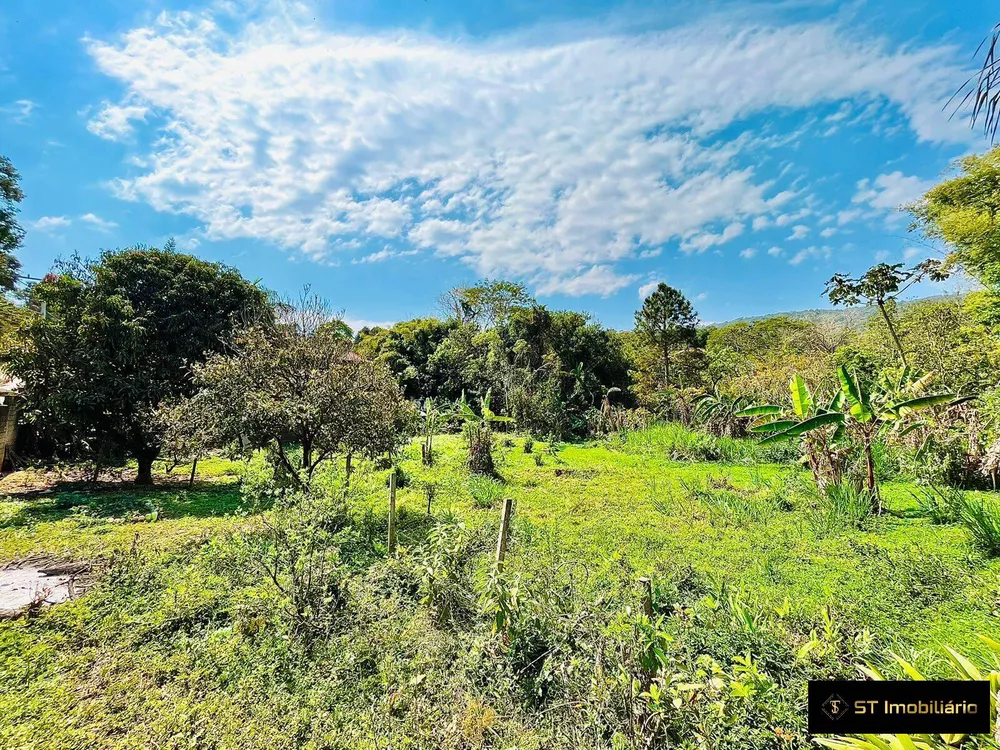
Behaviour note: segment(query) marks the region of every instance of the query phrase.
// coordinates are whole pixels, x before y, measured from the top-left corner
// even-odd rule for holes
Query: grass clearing
[[[921,518],[913,486],[894,483],[883,488],[889,514],[859,524],[828,520],[838,511],[810,490],[806,474],[792,464],[747,464],[755,446],[731,440],[717,456],[726,461],[682,461],[663,445],[696,444],[669,427],[600,442],[555,447],[537,441],[528,455],[520,442],[496,450],[501,481],[469,479],[460,436],[436,437],[434,466],[422,466],[417,441],[407,447],[401,465],[408,481],[398,490],[400,558],[385,561],[386,472],[361,461],[350,487],[351,526],[332,528],[348,601],[324,642],[299,647],[280,618],[281,595],[254,571],[255,535],[266,516],[253,510],[254,465],[215,464],[190,491],[178,481],[146,491],[111,486],[94,492],[73,484],[0,499],[0,563],[32,554],[107,561],[102,578],[86,596],[26,620],[0,624],[0,747],[388,747],[632,747],[627,735],[587,736],[571,720],[573,675],[592,669],[581,654],[560,662],[577,641],[647,637],[617,618],[638,605],[637,577],[654,579],[656,611],[666,618],[648,637],[667,640],[678,673],[718,664],[729,684],[745,685],[755,669],[776,685],[765,699],[769,718],[757,727],[749,718],[712,731],[740,746],[807,747],[799,702],[807,675],[842,674],[860,653],[877,660],[889,648],[907,656],[928,675],[945,673],[937,644],[946,643],[975,658],[986,656],[976,633],[995,634],[1000,563],[974,548],[963,526]],[[531,615],[500,652],[480,611],[489,601],[516,601],[487,577],[503,496],[516,501],[507,566],[525,612],[591,612],[601,628],[577,617]],[[692,731],[680,716],[649,709],[666,738]],[[750,709],[727,690],[711,696],[731,719]],[[619,709],[590,700],[588,726]],[[818,644],[801,663],[795,657],[813,633]],[[341,493],[338,473],[320,478]],[[427,486],[434,486],[431,515],[427,510]],[[784,745],[776,728],[794,738]]]

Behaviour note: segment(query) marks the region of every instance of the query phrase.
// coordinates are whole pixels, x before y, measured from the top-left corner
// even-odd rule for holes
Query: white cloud
[[[831,252],[831,248],[825,246],[821,247],[816,246],[812,246],[797,252],[788,262],[792,265],[798,265],[811,258],[822,259],[829,259]]]
[[[701,253],[714,246],[724,244],[742,235],[745,228],[744,224],[735,222],[725,227],[721,233],[717,234],[707,233],[697,234],[685,239],[681,245],[681,250],[687,253],[696,252]]]
[[[761,216],[753,219],[752,226],[753,231],[759,231],[766,228],[770,226],[771,222],[769,218],[765,216]]]
[[[15,101],[9,105],[0,108],[0,113],[9,116],[14,123],[25,125],[30,118],[34,110],[38,107],[38,103],[25,99]]]
[[[367,263],[375,263],[384,261],[393,258],[413,255],[419,252],[415,250],[397,251],[392,250],[387,247],[381,250],[356,259],[352,260],[352,264]]]
[[[771,256],[779,256],[783,254],[783,249],[777,246],[772,246],[767,250],[767,254]]]
[[[748,248],[741,251],[740,254],[741,257],[747,259],[751,259],[756,256],[757,250],[752,248]]]
[[[618,275],[607,265],[595,265],[584,271],[547,279],[538,279],[536,283],[537,293],[541,295],[562,294],[573,297],[588,295],[596,295],[607,297],[632,283],[639,277],[635,274],[625,275]]]
[[[848,209],[838,212],[837,217],[837,223],[839,227],[852,222],[862,217],[864,212],[856,209]]]
[[[820,236],[824,238],[828,238],[833,236],[837,233],[837,229],[833,227],[827,227],[820,232]]]
[[[113,221],[103,219],[92,213],[88,213],[81,216],[80,220],[91,225],[100,231],[107,232],[118,227],[117,223]]]
[[[87,125],[94,134],[114,140],[129,138],[140,123],[156,132],[136,153],[138,174],[115,182],[118,196],[197,220],[206,239],[255,238],[325,262],[357,240],[390,239],[461,259],[483,275],[516,275],[551,293],[610,294],[636,278],[616,272],[617,264],[675,241],[694,252],[728,241],[797,198],[792,186],[764,179],[748,163],[756,163],[762,141],[751,136],[719,143],[714,134],[756,113],[879,100],[899,111],[919,141],[963,142],[970,137],[962,122],[949,122],[940,107],[962,76],[949,48],[892,48],[888,42],[830,23],[719,25],[715,19],[648,34],[597,34],[541,43],[516,38],[452,41],[418,33],[351,35],[321,28],[298,5],[282,4],[282,10],[247,20],[187,12],[161,14],[156,23],[111,40],[86,40],[97,67],[126,88],[121,102],[106,102]]]
[[[867,179],[860,180],[857,185],[857,192],[853,199],[853,203],[868,204],[873,208],[883,211],[894,211],[906,204],[918,199],[936,183],[932,181],[926,181],[914,176],[907,176],[898,170],[892,173],[878,175],[873,182]]]
[[[95,117],[88,121],[87,127],[90,132],[106,140],[119,141],[131,135],[134,129],[132,121],[137,120],[144,121],[148,112],[148,107],[131,101],[117,105],[104,101],[100,111]]]
[[[49,232],[70,226],[72,222],[67,216],[44,216],[30,223],[30,226],[37,230],[42,231]]]
[[[397,321],[374,321],[365,319],[348,317],[342,317],[341,320],[351,328],[354,333],[358,333],[363,328],[391,328]]]
[[[909,247],[904,250],[903,256],[904,262],[910,262],[917,258],[924,257],[927,253],[927,251],[920,248],[913,247]]]
[[[809,227],[802,225],[797,225],[793,227],[792,232],[787,239],[790,240],[799,240],[804,238],[808,235],[810,231]]]
[[[811,214],[811,210],[807,208],[803,208],[795,212],[782,214],[775,219],[775,225],[779,227],[783,227],[791,224]]]

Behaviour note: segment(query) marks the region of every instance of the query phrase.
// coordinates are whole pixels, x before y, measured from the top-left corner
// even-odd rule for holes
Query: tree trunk
[[[665,385],[669,387],[671,383],[670,374],[670,348],[665,346],[663,349],[664,363],[664,367]]]
[[[866,463],[867,474],[866,479],[866,484],[873,510],[877,515],[882,513],[881,502],[876,485],[874,461],[871,445],[871,439],[865,437],[864,444],[864,452]]]
[[[898,351],[904,366],[908,366],[905,352],[889,315],[884,305],[883,301],[880,299],[876,302],[887,325],[888,329]]]
[[[352,462],[353,456],[352,452],[347,452],[345,460],[345,490],[349,490],[353,468]]]
[[[146,449],[139,451],[136,455],[138,466],[138,472],[135,481],[137,485],[149,486],[153,485],[152,469],[152,465],[158,454],[157,450]]]
[[[188,489],[192,488],[195,479],[197,466],[198,462],[198,457],[196,456],[193,461],[192,467],[188,483]]]

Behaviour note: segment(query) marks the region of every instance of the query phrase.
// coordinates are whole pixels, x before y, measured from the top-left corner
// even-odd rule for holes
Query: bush
[[[524,438],[523,445],[523,450],[525,454],[532,454],[534,445],[534,439],[529,435]]]

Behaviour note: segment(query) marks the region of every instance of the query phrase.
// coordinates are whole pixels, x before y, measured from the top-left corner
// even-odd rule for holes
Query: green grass
[[[444,747],[612,747],[611,739],[561,735],[559,711],[535,711],[533,698],[483,665],[496,664],[486,626],[471,609],[447,627],[438,626],[420,601],[410,550],[420,549],[436,520],[461,520],[472,545],[470,581],[481,580],[494,542],[502,496],[514,497],[515,512],[507,569],[527,591],[551,592],[610,618],[638,604],[637,577],[652,577],[664,613],[676,604],[689,614],[669,620],[682,664],[708,653],[726,669],[745,650],[752,650],[772,674],[792,674],[784,660],[832,615],[843,645],[872,633],[871,659],[892,648],[932,675],[941,673],[940,646],[948,643],[978,660],[986,655],[975,634],[994,634],[1000,565],[972,545],[963,527],[922,518],[911,486],[900,483],[883,488],[889,513],[861,524],[828,522],[831,510],[794,463],[756,463],[765,456],[751,442],[694,437],[677,427],[663,426],[602,442],[562,446],[552,454],[542,442],[526,455],[520,444],[497,450],[501,487],[468,478],[460,436],[437,437],[435,466],[422,466],[416,442],[403,453],[407,485],[399,490],[401,562],[382,562],[386,511],[385,474],[362,462],[351,484],[355,525],[340,543],[352,599],[350,614],[322,648],[299,649],[275,613],[278,593],[251,573],[251,551],[238,534],[262,521],[243,492],[254,472],[227,462],[205,462],[205,480],[188,492],[181,483],[140,492],[129,486],[95,493],[78,486],[0,500],[0,563],[34,553],[116,561],[88,595],[29,620],[0,624],[0,747],[387,747]],[[773,722],[805,740],[795,709],[805,672],[783,678]],[[762,735],[744,745],[783,747],[766,726]],[[433,517],[427,516],[427,484],[435,486]],[[332,470],[321,481],[336,489],[340,477]]]

